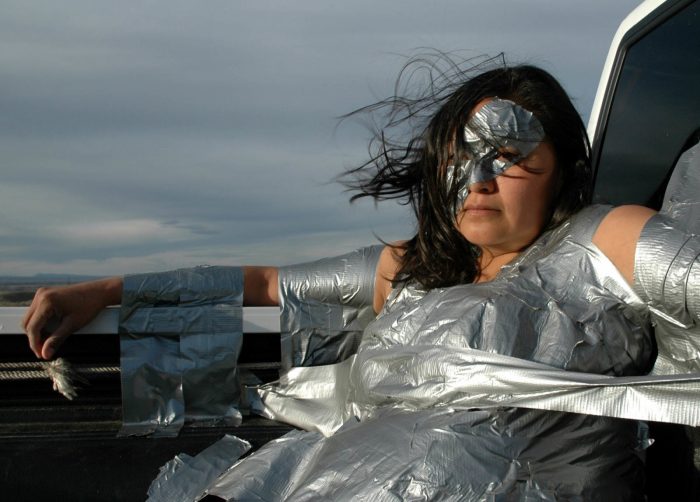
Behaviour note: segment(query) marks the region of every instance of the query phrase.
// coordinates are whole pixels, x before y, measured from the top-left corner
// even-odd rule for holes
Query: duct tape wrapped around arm
[[[356,352],[365,326],[375,317],[373,304],[376,270],[383,246],[378,245],[359,249],[338,257],[323,259],[310,263],[281,267],[279,271],[279,293],[281,313],[281,362],[283,371],[298,366],[314,366],[334,363],[345,359]]]
[[[650,220],[644,228],[640,237],[635,258],[635,289],[648,304],[655,321],[655,332],[659,352],[652,374],[700,373],[700,290],[700,227],[700,205],[697,201],[700,193],[700,143],[696,143],[679,158],[667,188],[661,212]]]
[[[198,267],[160,273],[125,276],[119,328],[121,348],[123,419],[122,435],[176,436],[186,420],[194,425],[238,425],[242,417],[236,406],[241,399],[237,361],[242,342],[243,270],[238,267]]]
[[[700,237],[700,145],[697,131],[692,145],[680,156],[667,186],[661,212],[649,221],[641,235],[635,259],[635,288],[648,304],[654,320],[658,354],[652,373],[656,375],[700,374],[700,275]],[[696,469],[700,469],[700,427],[686,427],[686,433],[694,447],[694,463]],[[697,404],[697,395],[693,399]]]

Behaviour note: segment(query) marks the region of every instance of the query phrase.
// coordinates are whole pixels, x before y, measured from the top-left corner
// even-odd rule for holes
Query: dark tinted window
[[[615,93],[599,159],[596,183],[596,201],[616,204],[635,203],[655,206],[654,196],[663,188],[669,173],[684,144],[700,124],[700,2],[695,1],[636,42],[628,49]]]

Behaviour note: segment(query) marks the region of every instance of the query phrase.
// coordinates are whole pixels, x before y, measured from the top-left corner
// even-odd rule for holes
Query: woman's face
[[[519,161],[494,178],[487,181],[476,182],[469,186],[468,193],[460,211],[456,215],[457,226],[464,237],[482,250],[482,255],[486,254],[492,257],[519,252],[533,242],[542,231],[549,215],[556,182],[556,157],[552,145],[546,141],[541,141],[524,159]],[[476,105],[474,112],[490,100],[486,99]],[[506,150],[501,152],[507,158],[513,153]]]

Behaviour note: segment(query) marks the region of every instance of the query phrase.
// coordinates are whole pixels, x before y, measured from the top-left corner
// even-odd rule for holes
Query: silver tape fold
[[[679,158],[667,187],[661,212],[649,221],[641,234],[635,258],[635,288],[648,304],[655,321],[655,332],[658,348],[658,355],[652,374],[679,374],[691,372],[700,372],[700,325],[696,322],[700,311],[700,262],[697,255],[700,251],[700,238],[693,234],[700,234],[700,204],[697,200],[697,195],[700,191],[700,144],[696,144]]]
[[[418,500],[481,501],[509,500],[639,500],[643,498],[642,464],[637,449],[643,440],[635,423],[589,416],[511,409],[461,411],[449,408],[412,411],[385,408],[366,421],[350,420],[330,438],[316,433],[295,431],[254,453],[225,472],[208,492],[228,500],[293,501],[331,500],[336,501],[370,500],[377,501]]]
[[[594,207],[582,212],[561,228],[545,234],[492,282],[421,291],[410,285],[394,290],[378,318],[368,325],[356,355],[340,363],[318,367],[292,368],[279,383],[262,386],[259,391],[267,415],[330,436],[321,451],[331,456],[313,460],[318,471],[302,473],[304,480],[291,494],[290,499],[302,500],[314,498],[387,500],[410,496],[449,499],[461,490],[475,500],[522,495],[527,487],[531,496],[555,498],[580,497],[610,489],[620,500],[633,499],[629,491],[640,485],[640,478],[619,476],[610,482],[602,481],[614,464],[629,474],[642,472],[629,432],[624,446],[611,447],[609,439],[622,437],[620,430],[636,429],[636,423],[589,415],[596,412],[628,417],[660,412],[656,391],[662,383],[678,395],[677,381],[620,381],[613,377],[635,378],[649,369],[652,355],[651,333],[645,306],[606,257],[589,240],[609,208]],[[592,435],[563,449],[552,429],[559,429],[563,437],[575,437],[583,420]],[[418,441],[417,429],[442,419],[438,434],[425,436],[425,443]],[[696,420],[692,406],[677,412],[683,420]],[[594,458],[606,466],[577,464],[583,458]],[[511,406],[567,410],[569,414],[552,411],[518,409]],[[473,469],[454,468],[473,457]],[[576,458],[576,474],[567,475],[570,460]],[[416,443],[415,458],[401,448]],[[427,452],[440,450],[446,455],[427,458]],[[367,476],[354,475],[368,465]],[[571,458],[554,460],[562,451]],[[273,483],[284,482],[270,475]]]
[[[123,424],[120,435],[176,436],[186,420],[196,426],[220,425],[238,425],[242,417],[236,406],[241,398],[237,361],[242,341],[242,316],[243,272],[239,267],[199,267],[160,273],[125,276],[119,328],[121,348]]]
[[[661,212],[672,218],[679,227],[691,233],[700,234],[700,201],[698,197],[700,193],[700,142],[684,152],[679,158],[674,168],[665,191],[663,204]]]
[[[303,473],[313,468],[318,451],[323,445],[323,435],[299,431],[291,431],[284,436],[269,442],[244,460],[235,464],[218,478],[207,490],[208,494],[217,496],[227,500],[264,501],[273,501],[290,500],[290,495],[299,484],[304,481]]]
[[[692,274],[700,253],[700,238],[678,229],[675,221],[669,217],[660,213],[649,220],[642,231],[636,248],[634,277],[636,290],[659,315],[683,328],[687,328],[693,325],[693,315],[698,316],[700,312],[689,312],[688,305],[699,305],[700,288],[694,287]]]
[[[322,366],[290,368],[277,383],[264,385],[258,391],[266,414],[315,432],[294,432],[234,465],[207,492],[233,500],[374,500],[429,499],[452,500],[598,499],[635,500],[641,498],[643,467],[638,450],[644,443],[635,422],[591,415],[597,413],[628,417],[651,416],[658,419],[698,420],[698,411],[689,404],[700,383],[677,377],[639,377],[650,365],[652,346],[646,307],[609,261],[589,240],[608,208],[591,207],[557,230],[544,235],[494,281],[423,292],[409,284],[393,292],[381,314],[368,325],[356,354],[340,362]],[[681,407],[664,408],[677,399]]]
[[[364,351],[340,363],[324,367],[319,372],[314,368],[295,368],[287,374],[283,383],[262,385],[258,391],[265,405],[265,416],[330,436],[344,423],[354,417],[364,420],[371,419],[380,407],[393,407],[409,411],[445,407],[456,409],[515,407],[641,420],[677,423],[696,426],[700,425],[700,408],[696,404],[700,389],[700,374],[616,377],[568,371],[514,357],[467,348],[425,346],[395,347],[390,354],[381,350]],[[331,378],[335,379],[336,385],[328,385]]]
[[[655,332],[658,348],[658,355],[652,373],[662,375],[667,374],[700,373],[700,324],[696,322],[700,308],[700,272],[697,258],[687,273],[685,287],[678,290],[685,292],[685,313],[677,304],[669,311],[657,305],[651,308],[655,324]],[[666,189],[661,213],[673,219],[673,226],[690,234],[700,235],[700,203],[698,197],[700,193],[700,143],[697,143],[682,154],[676,164]],[[687,427],[685,432],[694,445],[694,462],[696,469],[700,470],[700,428]],[[678,271],[669,277],[678,284]],[[651,255],[647,259],[656,260],[657,256]],[[688,317],[693,318],[693,323],[688,322]],[[669,316],[669,312],[681,315]],[[674,260],[675,264],[680,264],[679,260]],[[684,260],[688,259],[686,251]],[[645,252],[654,250],[647,248]],[[666,246],[664,242],[662,249]]]
[[[376,269],[383,246],[379,245],[359,249],[344,255],[308,263],[279,268],[279,293],[281,313],[281,362],[283,370],[298,366],[309,366],[330,364],[348,357],[356,351],[365,326],[375,317],[373,305]]]
[[[581,212],[565,224],[543,235],[515,261],[504,268],[498,278],[488,283],[470,284],[425,292],[409,284],[394,290],[380,315],[366,329],[353,366],[351,361],[319,368],[296,368],[285,374],[278,384],[263,386],[260,391],[268,416],[329,434],[351,416],[366,416],[368,412],[357,408],[368,402],[371,409],[382,405],[381,401],[368,400],[375,392],[372,385],[361,383],[376,376],[379,366],[357,364],[369,353],[373,361],[385,361],[388,373],[418,385],[434,382],[448,386],[449,373],[460,374],[459,365],[449,365],[450,352],[473,351],[513,358],[507,365],[495,365],[508,378],[514,375],[504,401],[471,401],[467,406],[528,406],[529,402],[551,402],[552,389],[537,387],[542,377],[551,380],[556,391],[558,381],[566,391],[563,399],[567,407],[552,409],[584,413],[598,409],[601,414],[630,417],[640,413],[634,400],[626,401],[622,410],[610,405],[620,390],[591,390],[615,385],[599,375],[632,376],[646,373],[650,369],[653,349],[651,328],[645,305],[612,264],[591,242],[595,229],[611,208],[595,205]],[[443,347],[446,351],[439,353],[426,351],[434,356],[419,365],[414,356],[406,357],[414,348]],[[537,385],[528,388],[527,372],[523,373],[528,364],[547,366],[552,373],[537,373],[531,377]],[[567,390],[568,372],[592,373],[594,380],[571,381]],[[596,400],[583,395],[612,393],[604,408],[591,405]],[[471,377],[464,380],[460,393],[476,395],[483,391],[469,392],[468,386],[479,381]],[[456,401],[455,394],[447,394],[443,400],[429,405],[453,406]],[[392,405],[390,389],[382,388],[376,395],[386,397],[386,405]],[[423,398],[441,394],[437,389],[430,389]],[[509,373],[517,361],[523,361],[524,367]],[[403,403],[396,406],[411,408],[419,405]],[[521,377],[525,379],[519,392],[517,383]],[[499,372],[484,372],[495,379]],[[651,413],[658,407],[648,401]],[[542,392],[541,401],[534,398]]]
[[[207,448],[194,457],[184,454],[179,454],[160,468],[160,472],[148,489],[148,502],[161,502],[192,501],[199,500],[206,495],[205,491],[213,482],[241,456],[251,448],[251,444],[234,436],[226,435],[221,439]]]
[[[700,312],[700,237],[678,230],[676,221],[660,213],[650,219],[642,231],[637,248],[635,260],[635,288],[647,303],[657,322],[655,330],[658,348],[658,355],[653,374],[677,374],[691,372],[700,372],[700,339],[697,322]]]

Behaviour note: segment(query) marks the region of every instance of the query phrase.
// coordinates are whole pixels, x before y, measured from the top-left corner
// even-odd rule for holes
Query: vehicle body
[[[91,385],[82,389],[79,398],[70,402],[51,390],[49,382],[26,375],[0,381],[3,397],[0,410],[0,435],[3,453],[0,459],[0,487],[14,499],[32,500],[48,496],[59,499],[86,500],[140,500],[162,464],[179,453],[195,454],[228,432],[250,441],[255,448],[291,428],[256,417],[247,417],[239,428],[185,428],[176,439],[118,438],[121,413],[118,342],[115,309],[111,309],[84,331],[87,335],[76,335],[67,341],[62,354],[78,367],[103,368],[90,377]],[[645,1],[621,25],[608,55],[589,123],[596,174],[595,199],[600,202],[642,204],[658,209],[666,182],[678,157],[700,128],[700,0]],[[690,500],[700,498],[700,464],[693,464],[693,431],[679,426],[651,424],[652,435],[658,440],[648,449],[648,500]],[[244,346],[240,363],[265,381],[275,378],[280,359],[279,338],[274,309],[245,309]],[[4,308],[0,310],[0,350],[3,362],[23,364],[34,359],[18,324],[23,310]]]

